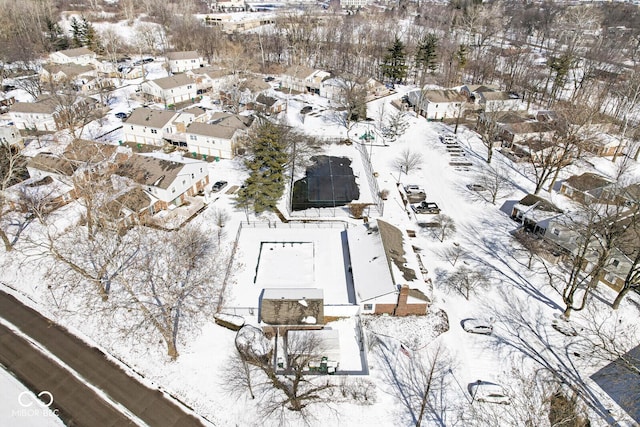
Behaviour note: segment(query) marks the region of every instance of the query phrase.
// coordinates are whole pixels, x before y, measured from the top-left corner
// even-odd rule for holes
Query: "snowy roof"
[[[161,128],[173,120],[173,119],[178,113],[170,111],[163,111],[142,107],[144,108],[137,108],[131,113],[130,117],[126,120],[125,124],[132,124],[142,126],[146,126],[154,128]]]
[[[175,180],[187,163],[193,163],[189,161],[184,161],[173,158],[162,158],[155,156],[135,154],[120,164],[116,172],[119,176],[124,176],[142,185],[153,186],[160,188],[167,189]]]
[[[172,76],[156,79],[151,81],[161,88],[164,89],[170,89],[191,84],[194,82],[188,75],[184,74],[177,74]]]
[[[70,58],[82,56],[87,55],[94,55],[96,54],[92,51],[84,47],[79,47],[81,48],[75,48],[56,52],[56,53],[64,55]]]
[[[171,52],[167,53],[167,59],[172,60],[182,60],[195,59],[199,59],[200,57],[196,51],[183,51],[179,52]]]
[[[17,102],[11,106],[10,111],[16,113],[33,113],[48,114],[52,114],[56,111],[58,104],[51,98],[43,98],[35,102]]]
[[[437,103],[454,102],[464,102],[468,99],[466,97],[456,90],[425,90],[423,94],[424,99],[429,100],[427,101]]]
[[[72,77],[77,76],[81,74],[95,71],[93,66],[89,65],[69,64],[47,64],[43,66],[43,70],[44,70],[50,74],[56,74],[61,72],[68,77]]]
[[[265,288],[263,294],[262,299],[282,299],[293,300],[316,299],[323,299],[323,290],[316,288]]]
[[[319,345],[317,351],[320,355],[327,358],[332,361],[340,361],[340,346],[339,331],[332,329],[322,329],[320,330],[289,330],[287,333],[287,339],[293,341],[302,342],[306,336],[310,336],[319,341]]]
[[[233,127],[216,124],[211,124],[196,122],[194,122],[189,125],[187,129],[187,133],[205,136],[209,136],[224,139],[231,139],[234,135],[237,129]]]
[[[397,301],[397,288],[394,282],[379,231],[375,231],[362,226],[358,226],[347,230],[350,257],[353,277],[356,293],[360,302],[366,301],[374,298],[386,295],[393,294],[392,302]]]
[[[563,184],[568,186],[579,191],[586,191],[593,190],[608,186],[614,183],[613,181],[603,176],[596,174],[587,172],[579,175],[574,175],[566,179]]]

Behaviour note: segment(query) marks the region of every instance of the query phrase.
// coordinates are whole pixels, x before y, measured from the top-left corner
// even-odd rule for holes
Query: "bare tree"
[[[26,161],[20,153],[18,148],[12,146],[7,142],[0,142],[0,237],[4,245],[5,251],[11,251],[18,239],[21,231],[26,227],[26,221],[18,218],[12,213],[7,196],[7,189],[28,176],[26,169]],[[13,227],[18,226],[16,231],[12,237],[8,234],[8,230]]]
[[[469,300],[471,296],[476,294],[481,290],[489,286],[489,281],[487,276],[480,270],[470,268],[463,264],[446,277],[446,284],[459,293],[467,300]]]
[[[404,148],[401,152],[394,160],[392,166],[399,173],[398,180],[399,183],[403,172],[406,175],[415,170],[420,169],[424,160],[422,155],[420,152],[414,151],[409,148]]]
[[[190,222],[178,234],[144,228],[137,229],[141,236],[142,249],[136,259],[135,266],[126,276],[120,276],[120,290],[117,300],[112,303],[120,310],[126,310],[132,318],[129,326],[133,335],[141,341],[160,338],[166,346],[168,356],[172,359],[178,358],[178,346],[185,332],[197,330],[204,320],[218,309],[212,302],[218,299],[229,260],[229,256],[210,239],[209,235]]]
[[[514,187],[508,177],[508,175],[504,170],[496,169],[490,166],[476,177],[476,182],[484,188],[484,191],[475,192],[482,197],[486,194],[488,195],[488,201],[495,205],[497,199],[505,196],[511,192]]]
[[[308,422],[313,416],[312,407],[319,404],[329,406],[334,399],[334,391],[337,386],[330,376],[310,375],[309,369],[310,363],[319,362],[324,354],[324,345],[317,335],[311,332],[296,331],[296,334],[287,333],[286,338],[286,357],[280,372],[269,356],[262,351],[251,351],[251,347],[239,347],[237,356],[249,365],[247,370],[250,374],[251,393],[260,399],[259,405],[263,414],[268,417],[277,416],[284,422],[286,418],[287,410],[292,411],[294,417],[298,417],[304,422]],[[240,394],[243,389],[248,390],[249,382],[246,375],[238,386]],[[236,366],[242,366],[242,362],[235,362]]]
[[[455,234],[457,228],[454,220],[449,216],[445,214],[439,214],[434,216],[433,224],[436,226],[432,227],[434,236],[441,242]]]
[[[476,129],[484,146],[487,148],[487,163],[491,163],[494,148],[496,143],[499,139],[501,132],[501,126],[500,121],[503,114],[502,112],[492,111],[494,112],[484,112],[479,115]]]

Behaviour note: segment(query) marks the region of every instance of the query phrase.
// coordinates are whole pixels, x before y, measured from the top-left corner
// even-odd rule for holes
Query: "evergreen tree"
[[[415,60],[417,67],[423,70],[427,70],[432,73],[437,69],[437,54],[438,40],[435,34],[430,33],[422,37],[422,38],[418,43],[415,58]]]
[[[82,23],[73,17],[71,21],[71,47],[74,48],[82,47],[84,39]]]
[[[49,51],[55,51],[67,49],[69,46],[69,40],[62,30],[58,23],[48,17],[45,18],[46,34],[46,38],[47,42],[46,49]]]
[[[274,209],[278,201],[283,195],[285,184],[285,167],[289,160],[286,137],[287,133],[285,128],[269,122],[263,122],[251,138],[248,157],[245,161],[245,166],[249,169],[250,175],[238,193],[236,206],[246,209],[251,209],[256,213]]]
[[[407,73],[405,46],[397,35],[393,44],[388,50],[388,54],[384,56],[383,64],[381,65],[383,78],[388,78],[393,83],[400,83],[405,80]]]
[[[97,53],[101,53],[102,48],[99,42],[98,36],[96,31],[92,24],[83,17],[82,20],[83,46],[84,46]]]

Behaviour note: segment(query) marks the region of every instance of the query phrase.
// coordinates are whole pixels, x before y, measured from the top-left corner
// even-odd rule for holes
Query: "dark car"
[[[440,214],[440,209],[435,202],[430,202],[422,201],[422,202],[412,205],[412,209],[418,214]]]
[[[270,82],[275,80],[275,78],[271,76],[269,76],[265,78],[264,81],[266,82]]]
[[[226,181],[218,181],[214,183],[212,187],[212,192],[217,192],[219,191],[227,185],[229,183]]]
[[[302,108],[300,112],[302,114],[306,114],[312,111],[312,107],[310,106],[306,106]]]
[[[117,112],[119,113],[115,113],[115,117],[121,119],[126,119],[128,117],[127,113],[121,112]]]

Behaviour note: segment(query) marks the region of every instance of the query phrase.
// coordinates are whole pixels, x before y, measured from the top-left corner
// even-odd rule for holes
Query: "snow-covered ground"
[[[564,336],[551,328],[551,322],[562,309],[561,298],[536,262],[531,270],[527,268],[527,256],[510,234],[518,225],[509,218],[505,209],[535,187],[520,165],[514,164],[496,152],[492,165],[507,172],[513,189],[494,204],[482,200],[466,188],[485,167],[486,150],[472,131],[461,127],[457,135],[465,152],[464,159],[474,163],[468,170],[457,170],[448,163],[454,160],[439,139],[439,134],[451,130],[444,125],[410,115],[410,129],[397,141],[386,144],[376,141],[367,145],[380,188],[391,191],[384,205],[384,220],[403,230],[416,230],[416,237],[406,237],[419,252],[434,286],[433,311],[443,310],[448,317],[449,329],[434,331],[439,322],[420,319],[390,319],[376,331],[383,336],[386,348],[408,348],[417,358],[439,345],[447,351],[450,380],[443,393],[451,403],[445,418],[471,424],[460,412],[469,413],[471,405],[466,386],[479,380],[503,384],[524,395],[528,391],[518,387],[512,376],[514,369],[530,369],[534,364],[522,361],[534,358],[572,380],[588,395],[594,406],[590,412],[592,425],[634,425],[589,377],[603,365],[589,364],[564,351],[579,338]],[[161,345],[155,348],[121,340],[118,336],[98,329],[96,324],[67,314],[59,320],[98,344],[145,376],[150,381],[182,399],[198,413],[216,425],[264,425],[253,400],[230,398],[221,381],[221,375],[234,349],[234,333],[211,322],[203,325],[200,331],[190,331],[177,361],[168,361]],[[341,403],[334,405],[335,412],[319,407],[314,425],[359,426],[412,424],[393,384],[388,381],[385,363],[374,348],[369,355],[370,377],[377,389],[375,403],[367,405]],[[404,184],[418,184],[425,188],[428,201],[435,201],[456,223],[456,234],[441,242],[417,224],[423,219],[404,207],[397,184],[398,173],[393,166],[394,159],[406,148],[423,154],[422,166],[399,179]],[[311,134],[329,138],[345,138],[347,130],[334,120],[325,100],[316,96],[298,95],[289,104],[286,122]],[[235,238],[240,220],[279,221],[275,215],[265,214],[257,218],[233,207],[233,195],[226,194],[226,188],[211,196],[209,207],[193,221],[214,230],[215,210],[224,210],[232,214],[223,237],[230,245]],[[38,286],[37,268],[31,278],[24,269],[17,271],[18,262],[12,262],[1,277],[17,290],[16,294],[46,312],[55,312],[45,286]],[[463,263],[474,270],[483,271],[489,279],[489,287],[467,300],[446,285],[442,277]],[[232,186],[241,184],[246,176],[239,160],[209,163],[211,183],[224,178]],[[353,159],[361,188],[361,201],[371,202],[372,198],[360,162],[360,155],[354,146],[329,145],[326,149],[327,154],[344,155]],[[461,322],[468,318],[483,318],[494,322],[494,334],[490,336],[468,334],[462,329]],[[598,300],[612,302],[614,293],[601,288],[593,302],[604,309],[573,314],[572,319],[578,326],[588,316],[604,315],[610,308]],[[399,87],[397,94],[369,103],[369,115],[375,117],[382,102],[391,113],[390,99],[400,98],[408,88]],[[231,299],[246,304],[247,294],[258,303],[255,294],[246,292],[247,283],[238,283],[231,291]],[[588,158],[594,169],[612,176],[616,166],[606,159]],[[120,89],[112,111],[131,109],[126,89]],[[622,303],[620,319],[638,319],[638,309],[632,304]],[[376,124],[356,124],[348,133],[354,140]],[[354,326],[347,321],[342,320],[328,325],[348,335]],[[463,250],[455,265],[444,253],[455,244]],[[244,264],[236,277],[253,277],[255,265]],[[299,114],[300,108],[308,104],[320,113],[304,117]],[[273,278],[282,266],[279,261],[262,272]],[[102,128],[118,126],[118,120],[110,114]],[[154,77],[164,72],[158,63],[148,67]],[[301,263],[310,263],[308,252],[295,252]],[[352,222],[345,211],[339,211],[334,219]],[[429,416],[427,425],[449,425]],[[585,162],[567,169],[567,174],[586,166]],[[358,358],[357,348],[350,348],[345,354]],[[560,196],[552,194],[553,202],[569,203]],[[247,323],[256,323],[256,317],[246,316]],[[635,164],[633,174],[640,177],[640,168]],[[401,351],[394,351],[393,357],[406,357]],[[329,254],[316,253],[316,261]],[[116,143],[117,132],[108,138]],[[313,246],[316,251],[324,247],[319,243]],[[100,132],[90,128],[88,134]],[[320,211],[314,217],[326,216]]]
[[[4,426],[19,427],[60,427],[64,425],[54,412],[55,406],[50,407],[40,400],[19,381],[3,369],[0,369],[0,400],[0,425]],[[44,395],[43,398],[49,400],[49,395]],[[55,403],[55,398],[51,397],[52,403]]]

